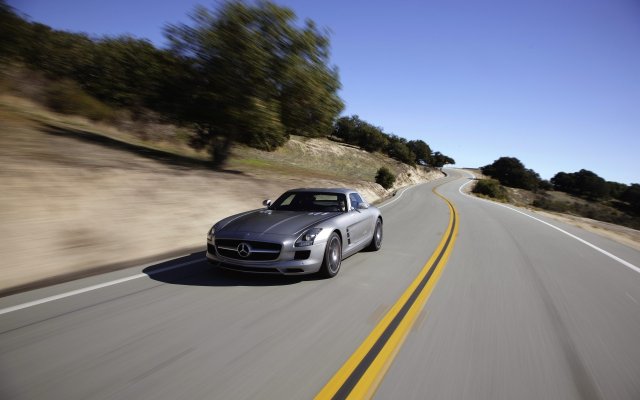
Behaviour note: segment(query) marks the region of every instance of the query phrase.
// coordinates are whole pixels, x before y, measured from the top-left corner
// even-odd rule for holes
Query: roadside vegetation
[[[395,182],[396,176],[390,172],[388,168],[382,166],[377,172],[375,179],[376,183],[380,184],[383,188],[388,189],[392,187]]]
[[[268,2],[226,1],[214,10],[199,6],[191,13],[191,23],[167,24],[164,33],[170,44],[168,48],[158,48],[148,41],[128,36],[102,37],[56,30],[42,24],[29,21],[0,0],[0,33],[5,41],[0,48],[0,68],[6,74],[36,77],[45,89],[30,97],[59,112],[81,115],[92,120],[119,125],[141,126],[148,123],[172,125],[182,130],[182,136],[193,149],[206,153],[212,166],[222,168],[228,160],[233,144],[237,143],[261,150],[273,151],[281,147],[293,136],[313,138],[332,137],[345,143],[357,145],[369,152],[380,152],[409,165],[426,164],[437,167],[454,162],[452,158],[434,151],[423,141],[411,141],[387,132],[354,116],[337,119],[344,106],[337,93],[341,86],[336,66],[330,65],[330,40],[325,30],[320,29],[310,20],[300,23],[291,9]]]
[[[0,182],[4,190],[0,200],[0,251],[5,261],[1,268],[0,296],[40,285],[132,265],[161,258],[201,251],[205,234],[213,222],[233,214],[261,207],[262,200],[273,199],[286,190],[297,187],[354,187],[372,204],[391,193],[375,182],[376,172],[384,166],[397,178],[392,189],[435,179],[443,175],[438,170],[410,166],[379,153],[370,153],[357,147],[323,138],[311,138],[292,135],[289,141],[274,151],[266,151],[235,143],[224,169],[212,169],[205,151],[197,151],[185,143],[178,128],[170,125],[149,124],[139,132],[154,136],[153,142],[145,140],[138,133],[73,115],[56,113],[24,98],[0,93]]]
[[[268,2],[226,1],[212,9],[196,7],[188,24],[168,24],[165,31],[170,46],[159,49],[147,40],[126,36],[99,37],[53,29],[18,14],[4,0],[0,0],[0,140],[0,170],[5,195],[0,198],[0,219],[3,236],[0,251],[6,259],[1,270],[0,296],[32,286],[35,281],[45,284],[129,265],[134,260],[154,260],[164,253],[200,251],[211,222],[229,215],[259,207],[262,201],[294,187],[355,187],[372,204],[390,193],[374,180],[382,166],[396,179],[390,189],[435,179],[443,174],[424,165],[441,166],[454,160],[430,148],[424,141],[409,141],[376,128],[383,142],[372,147],[362,136],[374,125],[364,121],[349,129],[350,138],[360,137],[356,143],[343,137],[338,121],[344,105],[338,94],[340,83],[337,68],[329,63],[330,48],[328,34],[310,21],[300,22],[290,9]]]
[[[433,153],[429,145],[421,140],[414,140],[410,141],[392,134],[385,133],[382,128],[373,125],[360,119],[357,115],[347,117],[342,117],[337,120],[333,132],[333,137],[346,143],[358,146],[369,152],[381,152],[395,159],[407,164],[412,165],[420,164],[440,168],[447,164],[455,164],[455,160],[437,151]]]
[[[570,214],[625,226],[635,229],[640,229],[640,184],[635,183],[628,185],[617,182],[607,181],[593,172],[585,169],[573,173],[559,172],[548,181],[541,179],[538,173],[525,167],[519,159],[511,157],[502,157],[492,163],[481,168],[482,173],[494,179],[490,180],[479,180],[473,192],[500,199],[507,200],[520,205],[528,205],[551,211]]]
[[[508,200],[507,190],[500,184],[500,182],[494,179],[482,179],[477,181],[477,182],[473,189],[473,193],[485,196],[499,200],[504,201]]]

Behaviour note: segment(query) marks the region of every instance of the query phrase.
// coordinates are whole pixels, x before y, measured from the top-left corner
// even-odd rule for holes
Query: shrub
[[[565,202],[559,201],[554,201],[549,199],[545,197],[541,197],[533,201],[532,206],[536,207],[551,211],[560,212],[565,212],[570,211],[571,205]]]
[[[480,179],[476,184],[473,190],[473,193],[485,195],[489,197],[494,198],[501,200],[507,200],[508,198],[507,193],[504,187],[502,187],[498,181],[493,179]]]
[[[536,190],[541,180],[540,176],[535,171],[526,168],[522,162],[516,158],[512,157],[501,157],[493,162],[492,164],[481,167],[481,171],[486,175],[498,180],[502,185],[515,188],[520,188],[528,190]]]
[[[389,169],[385,167],[381,167],[377,172],[375,179],[376,183],[380,184],[383,188],[388,189],[392,187],[395,181],[395,175],[393,175]]]
[[[66,114],[80,115],[95,121],[111,121],[115,119],[115,111],[108,106],[84,92],[80,86],[74,82],[69,80],[63,80],[54,83],[46,89],[46,105],[54,111]]]

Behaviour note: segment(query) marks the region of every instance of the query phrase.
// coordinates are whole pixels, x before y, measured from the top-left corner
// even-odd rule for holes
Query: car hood
[[[283,211],[277,211],[261,209],[246,213],[233,216],[219,222],[219,224],[224,226],[220,229],[220,233],[229,232],[247,232],[264,234],[293,235],[299,233],[303,230],[318,223],[336,216],[339,213],[333,212],[305,212]]]

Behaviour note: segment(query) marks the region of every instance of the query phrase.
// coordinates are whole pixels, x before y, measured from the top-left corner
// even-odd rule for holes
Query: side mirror
[[[272,203],[272,201],[268,199],[264,200],[262,204],[267,207],[270,207]]]
[[[365,210],[369,208],[371,206],[368,203],[362,202],[358,204],[358,209],[361,210]]]

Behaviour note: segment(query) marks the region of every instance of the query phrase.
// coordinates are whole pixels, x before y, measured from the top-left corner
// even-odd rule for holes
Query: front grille
[[[246,241],[231,239],[216,239],[215,242],[217,253],[224,257],[232,259],[252,261],[270,261],[275,260],[279,257],[282,246],[283,245],[274,243],[253,241]],[[248,245],[250,249],[250,254],[246,257],[242,257],[239,253],[237,249],[242,242]]]
[[[221,246],[237,248],[240,243],[245,243],[249,244],[253,248],[258,249],[271,250],[275,250],[280,251],[282,246],[281,244],[267,242],[253,241],[249,241],[233,239],[216,239],[215,242],[216,246]]]

